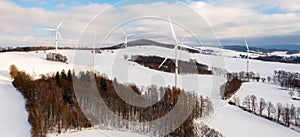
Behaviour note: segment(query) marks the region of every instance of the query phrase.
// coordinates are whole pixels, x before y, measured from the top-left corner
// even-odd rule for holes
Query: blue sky
[[[82,5],[88,5],[92,3],[99,4],[110,4],[112,5],[123,1],[121,0],[11,0],[14,2],[23,7],[28,8],[33,7],[37,7],[42,8],[49,11],[55,11],[65,9],[69,7],[72,7]],[[146,3],[144,2],[151,2],[160,1],[162,0],[142,0],[138,2]],[[164,0],[165,2],[170,1],[175,1],[173,0]],[[61,7],[62,3],[65,7]],[[126,0],[122,0],[125,2],[126,2]],[[185,0],[181,0],[183,1]]]
[[[64,9],[58,5],[63,4],[67,7],[70,7],[82,5],[87,5],[91,3],[106,4],[113,4],[119,1],[120,0],[88,0],[90,1],[84,0],[47,0],[49,1],[41,0],[11,0],[21,6],[26,8],[35,7],[39,7],[45,9],[45,10],[54,11]]]
[[[219,38],[222,43],[229,44],[243,44],[243,37],[249,38],[249,43],[257,46],[260,45],[295,44],[300,45],[300,0],[234,0],[182,0],[189,7],[199,14],[199,18],[203,18],[213,29],[215,35]],[[44,27],[55,27],[64,17],[65,21],[61,28],[61,32],[64,36],[66,43],[75,43],[78,41],[80,34],[86,25],[100,12],[104,9],[121,1],[117,0],[50,0],[2,0],[0,3],[3,7],[0,8],[0,45],[14,44],[19,45],[25,44],[29,45],[33,43],[40,44],[38,41],[45,42],[49,44],[53,43],[52,37],[52,33],[42,33],[39,28]],[[125,5],[130,5],[121,14],[111,12],[105,17],[110,20],[107,25],[118,23],[120,16],[125,17],[133,17],[140,12],[143,16],[152,10],[148,8],[153,2],[162,1],[156,0],[150,0],[138,1],[131,0]],[[188,11],[179,11],[183,9],[173,4],[174,0],[169,0],[163,5],[167,8],[161,8],[161,14],[156,15],[164,17],[169,8],[175,8],[173,15],[183,16],[177,18],[179,22],[182,21],[192,23],[193,19],[185,17],[184,13]],[[144,26],[136,27],[141,30],[145,30]],[[138,2],[140,5],[136,6],[134,2]],[[157,8],[152,4],[152,8]],[[169,29],[165,29],[167,34]],[[163,4],[157,4],[158,7]],[[159,26],[151,26],[154,28]],[[185,18],[189,20],[182,20]],[[107,28],[101,28],[105,30]],[[131,28],[130,30],[135,30]]]

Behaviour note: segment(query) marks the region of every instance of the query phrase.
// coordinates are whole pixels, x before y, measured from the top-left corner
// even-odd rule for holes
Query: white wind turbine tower
[[[127,49],[128,37],[127,32],[126,34],[124,30],[121,30],[125,37],[124,43],[125,47],[125,49]]]
[[[174,30],[173,25],[169,16],[169,22],[172,33],[172,36],[176,43],[174,48],[175,52],[175,88],[179,87],[178,86],[178,55],[177,57],[178,51],[178,44],[179,46],[175,31]],[[158,68],[160,68],[166,61],[168,59],[170,55],[167,57],[166,57],[164,61],[160,64]],[[173,51],[172,49],[172,51],[171,54]]]
[[[93,49],[93,67],[94,73],[95,75],[95,69],[96,59],[95,55],[96,55],[95,51],[96,53],[95,45],[96,47],[96,33],[94,33],[93,40],[94,38]]]
[[[247,49],[247,73],[246,74],[249,82],[249,48],[248,43],[246,39],[243,40],[245,40],[245,44]]]
[[[125,37],[124,41],[125,49],[128,47],[128,37],[130,37],[136,34],[127,34],[122,28],[121,30]]]
[[[57,54],[58,46],[58,36],[63,42],[63,39],[59,31],[59,29],[61,26],[64,20],[63,19],[55,29],[51,28],[44,28],[47,30],[51,31],[55,31],[56,34],[54,35],[56,35],[55,40],[55,50]]]

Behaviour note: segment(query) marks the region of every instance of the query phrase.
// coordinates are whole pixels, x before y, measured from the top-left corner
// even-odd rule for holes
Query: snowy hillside
[[[227,104],[220,108],[216,115],[208,125],[220,131],[224,136],[229,137],[296,137],[300,136],[300,133],[291,129],[265,119],[244,111],[239,108],[234,106],[228,105],[227,102],[223,102]]]
[[[149,136],[134,133],[126,132],[117,131],[107,130],[100,130],[92,129],[90,130],[86,130],[77,132],[62,134],[58,135],[54,134],[49,135],[49,137],[59,137],[57,136],[62,137],[122,137],[126,136],[131,137],[147,137]]]
[[[17,91],[16,90],[11,83],[10,75],[9,75],[8,71],[8,67],[3,65],[3,61],[0,64],[1,65],[0,74],[0,113],[0,122],[1,122],[0,126],[0,130],[1,136],[12,137],[26,137],[30,136],[30,131],[29,131],[31,127],[27,120],[28,116],[28,113],[26,112],[25,105],[25,101],[22,95]]]
[[[92,69],[92,63],[93,54],[89,51],[83,51],[61,50],[60,53],[67,56],[69,60],[69,64],[56,62],[46,61],[44,52],[34,53],[36,52],[18,52],[0,53],[0,88],[0,121],[1,119],[0,131],[1,135],[7,136],[22,137],[30,136],[30,126],[26,119],[28,115],[25,109],[25,101],[20,93],[15,90],[11,83],[9,72],[9,65],[14,64],[20,69],[32,74],[37,78],[39,74],[54,73],[63,69]],[[292,136],[300,136],[300,133],[274,123],[263,119],[243,111],[233,106],[229,106],[226,102],[220,100],[219,90],[220,86],[226,82],[226,78],[218,76],[201,75],[185,75],[179,77],[179,87],[189,91],[195,91],[200,94],[207,96],[213,99],[216,109],[216,113],[208,124],[228,137],[239,137],[247,135],[252,136]],[[172,49],[149,46],[140,46],[136,47],[130,47],[127,49],[121,49],[113,51],[104,51],[100,54],[96,54],[96,63],[95,70],[101,73],[105,73],[110,79],[117,78],[120,83],[133,83],[139,86],[147,86],[153,84],[160,86],[174,85],[174,74],[152,70],[130,61],[124,59],[124,54],[133,55],[156,55],[164,57],[172,51]],[[200,63],[215,67],[224,68],[231,72],[238,72],[246,70],[246,60],[244,59],[198,54],[189,54],[183,51],[179,51],[179,56],[181,60],[186,60],[195,59]],[[274,70],[285,69],[283,70],[296,72],[300,70],[300,64],[288,64],[273,62],[266,62],[255,60],[250,60],[250,70],[263,76],[272,76]],[[263,95],[269,94],[273,89],[277,91],[274,86],[261,83],[249,83],[244,85],[238,95],[242,96],[249,93],[253,94],[250,89],[255,86],[259,89],[267,89]],[[98,130],[89,130],[69,134],[59,135],[63,137],[68,136],[80,136],[99,135]],[[268,99],[276,101],[282,97],[289,98],[287,94],[281,92],[272,96]],[[124,132],[104,131],[109,136],[124,136]],[[126,133],[125,136],[144,136],[131,133]],[[80,65],[88,65],[84,68],[81,68]],[[240,54],[238,53],[224,53],[227,54]],[[257,91],[257,96],[261,95]],[[172,53],[171,58],[175,55]],[[253,134],[245,134],[249,132]],[[263,135],[258,133],[264,133]]]
[[[271,84],[254,82],[250,82],[246,83],[243,83],[240,89],[235,95],[235,96],[240,98],[241,100],[245,98],[248,95],[253,95],[257,96],[258,100],[259,98],[263,98],[267,101],[270,101],[274,104],[280,103],[284,105],[288,103],[288,104],[292,104],[295,106],[300,107],[300,101],[293,100],[288,94],[288,92],[290,91],[281,89],[279,85],[275,85]]]

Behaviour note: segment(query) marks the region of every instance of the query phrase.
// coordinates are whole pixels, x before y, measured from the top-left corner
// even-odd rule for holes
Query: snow
[[[212,120],[208,125],[220,131],[224,135],[230,137],[241,137],[239,136],[248,137],[266,137],[264,136],[281,137],[283,136],[288,137],[296,137],[300,136],[300,133],[291,129],[276,123],[257,116],[245,111],[244,111],[237,107],[228,104],[227,101],[223,101],[223,106],[221,106],[215,116]],[[287,90],[283,90],[277,85],[270,84],[266,83],[256,82],[246,82],[248,83],[243,83],[241,87],[238,91],[234,96],[240,98],[240,102],[241,106],[244,98],[248,95],[253,95],[257,96],[258,101],[261,96],[266,101],[270,101],[274,106],[279,102],[284,105],[287,103],[290,104],[294,104],[294,106],[300,106],[300,102],[291,99],[289,95]]]
[[[288,92],[290,91],[281,89],[279,85],[275,85],[266,83],[256,82],[246,82],[248,83],[243,83],[240,89],[235,95],[235,96],[240,98],[241,102],[247,95],[253,95],[257,96],[257,99],[261,98],[261,97],[265,99],[265,101],[269,101],[272,102],[273,105],[276,105],[278,103],[280,103],[284,105],[287,104],[294,104],[294,106],[296,106],[300,107],[300,101],[293,100],[288,94]]]
[[[234,106],[228,105],[226,101],[224,101],[225,105],[219,109],[218,113],[217,114],[208,125],[211,127],[216,129],[221,132],[224,136],[229,137],[299,137],[300,133],[289,128],[283,126],[274,122],[268,120],[244,111],[239,108]]]
[[[235,72],[246,71],[247,65],[247,61],[246,59],[236,58],[217,56],[211,56],[199,54],[192,54],[192,58],[194,58],[201,62],[210,66],[216,67],[223,68],[227,69],[230,72]],[[258,60],[250,59],[249,60],[249,71],[253,71],[254,73],[258,73],[263,77],[268,77],[268,76],[272,77],[274,74],[274,70],[284,70],[294,72],[299,72],[300,68],[300,64],[292,64],[276,62],[267,62]]]
[[[9,74],[9,66],[14,63],[20,70],[24,70],[38,78],[39,74],[54,73],[57,71],[72,69],[94,69],[92,65],[93,64],[91,51],[58,50],[60,53],[67,56],[69,60],[69,64],[59,62],[45,61],[45,52],[18,52],[0,53],[0,86],[0,121],[1,119],[0,130],[1,135],[6,136],[23,137],[30,136],[30,125],[27,120],[28,114],[25,108],[25,101],[21,94],[12,86]],[[211,98],[216,108],[216,113],[209,124],[212,127],[229,137],[252,136],[300,136],[300,134],[277,124],[247,113],[220,100],[219,89],[221,85],[227,80],[223,77],[207,75],[179,75],[179,87],[189,91],[193,91]],[[136,63],[125,60],[123,54],[134,55],[155,55],[164,57],[173,51],[171,49],[151,46],[139,47],[131,47],[124,49],[114,50],[113,53],[104,51],[100,54],[96,54],[96,63],[95,70],[106,75],[111,79],[115,78],[122,83],[133,83],[139,86],[147,86],[153,84],[160,86],[174,86],[174,74],[149,69]],[[246,71],[246,59],[198,54],[190,54],[184,51],[179,51],[179,59],[187,61],[191,59],[195,59],[199,62],[207,65],[226,69],[231,72],[235,72]],[[243,85],[238,95],[241,97],[249,93],[259,96],[264,96],[266,101],[276,101],[280,100],[288,102],[293,102],[285,91],[281,91],[276,85],[271,85],[260,83],[250,82]],[[273,75],[273,71],[281,69],[288,71],[298,72],[300,69],[300,64],[289,64],[274,62],[265,62],[257,60],[250,60],[250,71],[257,73],[264,77]],[[70,133],[58,135],[62,137],[73,136],[99,136],[103,132],[113,136],[145,136],[143,135],[126,132],[102,130],[87,130],[74,133]],[[241,53],[225,50],[225,55],[238,55]],[[268,96],[272,91],[276,91],[272,96]],[[174,51],[169,57],[174,58]],[[252,92],[252,89],[256,89],[257,92]],[[265,92],[263,89],[267,89]],[[262,135],[258,134],[265,133]]]
[[[30,129],[31,127],[27,120],[28,114],[26,111],[25,106],[25,101],[22,95],[18,92],[15,89],[11,83],[8,72],[1,69],[0,72],[0,102],[1,100],[0,107],[0,130],[1,136],[8,137],[23,137],[30,136]],[[1,64],[0,62],[1,66],[3,66],[2,62]]]
[[[50,134],[49,137],[58,137],[56,136],[63,137],[84,137],[82,136],[91,137],[122,137],[126,136],[131,137],[147,137],[149,136],[134,133],[126,132],[117,131],[107,130],[101,130],[93,129],[91,130],[86,130],[77,132],[61,134],[60,135]]]

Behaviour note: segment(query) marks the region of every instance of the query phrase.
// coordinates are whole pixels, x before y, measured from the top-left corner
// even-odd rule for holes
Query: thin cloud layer
[[[215,0],[204,2],[190,2],[186,5],[194,10],[198,15],[197,20],[195,15],[191,15],[182,4],[158,2],[154,3],[126,5],[122,7],[113,7],[107,4],[99,4],[91,3],[87,5],[69,7],[63,3],[56,6],[61,10],[55,11],[50,11],[40,8],[26,8],[9,1],[0,1],[0,45],[5,46],[42,45],[53,45],[55,34],[44,30],[41,28],[55,28],[62,19],[65,20],[60,30],[65,41],[60,45],[69,46],[76,46],[82,36],[83,32],[94,30],[108,32],[108,28],[112,28],[123,23],[124,19],[128,19],[141,16],[150,15],[165,18],[170,14],[174,15],[173,19],[175,24],[177,23],[177,30],[179,37],[191,37],[186,30],[179,27],[180,24],[186,25],[188,29],[194,31],[195,35],[199,36],[205,43],[205,39],[211,39],[215,33],[216,37],[220,39],[231,40],[241,39],[244,37],[250,38],[254,44],[255,39],[260,39],[267,36],[270,44],[274,44],[269,38],[273,36],[277,38],[280,37],[299,36],[300,28],[300,0],[287,0],[283,1],[279,0],[271,1],[267,0],[257,1],[259,0],[250,1],[238,0],[234,2],[227,0]],[[161,21],[151,19],[146,21],[138,21],[123,26],[124,30],[130,34],[135,33],[142,34],[149,33],[143,37],[157,38],[154,30],[167,37],[170,33],[168,24]],[[118,44],[124,39],[122,33],[118,30],[113,34],[107,44]],[[295,44],[300,44],[300,40],[291,42],[287,41],[283,41],[280,43]],[[98,34],[101,38],[106,35]],[[203,22],[202,18],[208,22]],[[95,18],[94,22],[90,21]],[[100,19],[98,17],[105,17]],[[108,11],[102,12],[108,9]]]

